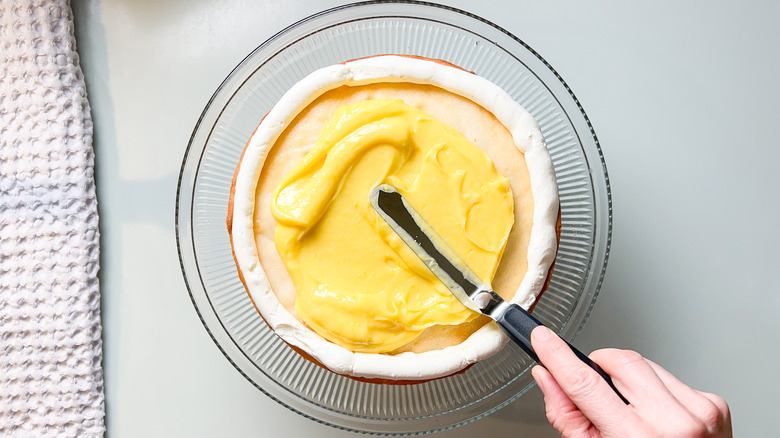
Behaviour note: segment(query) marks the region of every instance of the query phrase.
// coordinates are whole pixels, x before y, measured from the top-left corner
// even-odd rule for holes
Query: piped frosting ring
[[[558,218],[559,204],[553,166],[538,124],[529,113],[501,88],[487,80],[469,72],[431,60],[404,56],[385,55],[355,60],[317,70],[294,85],[264,118],[248,142],[235,177],[231,234],[234,254],[242,279],[255,306],[271,329],[286,342],[336,373],[359,378],[410,381],[428,380],[453,374],[498,352],[508,340],[495,324],[491,323],[480,328],[459,345],[418,353],[380,354],[354,353],[323,338],[308,328],[287,310],[276,297],[261,264],[254,233],[255,194],[264,162],[272,146],[294,118],[318,97],[328,91],[344,85],[358,85],[382,82],[401,82],[433,85],[470,100],[493,114],[509,131],[516,146],[525,156],[534,203],[533,221],[527,253],[528,269],[511,301],[525,308],[534,304],[544,285],[557,250],[556,222]]]

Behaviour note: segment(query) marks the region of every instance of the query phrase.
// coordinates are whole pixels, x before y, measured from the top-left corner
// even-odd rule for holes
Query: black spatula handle
[[[497,318],[497,322],[503,331],[530,356],[533,360],[542,365],[531,344],[530,336],[533,329],[543,324],[522,308],[515,304],[511,304],[503,314]],[[564,340],[578,358],[595,371],[603,378],[621,399],[624,403],[630,404],[617,389],[614,384],[611,378],[603,369],[575,347]]]

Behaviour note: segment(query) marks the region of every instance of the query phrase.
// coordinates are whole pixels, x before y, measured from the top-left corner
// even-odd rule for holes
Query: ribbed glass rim
[[[532,385],[527,386],[501,404],[464,420],[441,427],[417,431],[407,431],[401,432],[365,430],[358,427],[351,427],[322,419],[297,409],[287,401],[272,394],[247,375],[238,363],[223,347],[211,329],[206,316],[198,304],[187,272],[185,258],[191,254],[196,260],[194,242],[187,242],[186,237],[191,237],[191,227],[194,190],[190,194],[185,183],[197,178],[197,171],[203,158],[203,149],[199,157],[194,175],[188,167],[190,153],[197,147],[196,142],[199,132],[208,114],[219,100],[224,97],[224,93],[246,66],[259,52],[280,41],[292,31],[334,16],[343,11],[396,5],[392,14],[382,15],[366,10],[366,15],[358,19],[395,18],[431,19],[414,13],[427,9],[456,14],[480,22],[514,41],[536,57],[566,91],[578,109],[594,143],[596,156],[592,157],[583,149],[583,153],[590,169],[599,164],[603,175],[604,193],[593,193],[595,202],[600,195],[607,211],[597,211],[596,214],[605,215],[601,218],[607,236],[603,246],[592,251],[587,270],[591,278],[583,283],[583,290],[591,288],[591,298],[585,302],[579,301],[560,332],[563,337],[572,340],[580,333],[597,299],[604,277],[611,245],[612,221],[612,210],[611,191],[605,161],[595,132],[579,101],[557,71],[532,48],[506,30],[476,15],[451,7],[432,3],[415,1],[371,1],[342,5],[319,12],[290,25],[261,44],[241,61],[221,83],[206,105],[196,124],[186,149],[178,180],[175,210],[175,231],[178,255],[186,287],[198,315],[209,335],[226,358],[252,384],[274,400],[295,412],[314,421],[340,429],[372,434],[391,435],[419,435],[449,429],[475,421],[500,409],[515,400],[530,389]],[[214,121],[218,120],[231,98],[252,74],[248,74],[223,104]],[[599,272],[592,272],[593,260],[598,260],[601,265]],[[189,210],[180,211],[182,201],[189,202]],[[285,49],[283,44],[266,62]],[[328,407],[318,406],[322,410],[330,411]],[[577,320],[581,321],[573,326],[569,323]],[[594,248],[597,243],[594,231]],[[344,23],[338,20],[334,25]],[[211,136],[212,125],[207,138]],[[317,27],[316,32],[325,27]]]

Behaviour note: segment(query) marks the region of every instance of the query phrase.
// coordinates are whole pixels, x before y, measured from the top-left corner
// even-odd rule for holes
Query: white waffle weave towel
[[[99,289],[98,284],[98,218],[93,175],[92,125],[83,76],[76,51],[72,13],[67,0],[0,0],[0,216],[0,436],[102,436],[104,432],[104,410]]]

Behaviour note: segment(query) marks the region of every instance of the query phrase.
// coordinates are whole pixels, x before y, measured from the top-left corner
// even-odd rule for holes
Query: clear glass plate
[[[533,381],[529,371],[532,363],[514,344],[456,376],[413,385],[388,385],[364,383],[331,373],[302,358],[273,334],[256,312],[237,275],[225,222],[231,179],[245,143],[261,119],[289,87],[317,68],[356,58],[380,54],[408,54],[445,60],[486,78],[502,87],[536,118],[547,141],[560,190],[562,225],[560,247],[549,287],[535,307],[534,315],[569,341],[579,332],[592,308],[601,284],[609,251],[611,231],[611,202],[606,168],[594,132],[578,101],[554,69],[526,44],[504,30],[474,15],[436,5],[416,3],[363,3],[327,10],[290,26],[259,46],[230,73],[211,98],[194,130],[181,168],[176,207],[176,235],[182,270],[195,308],[215,343],[240,373],[265,394],[301,415],[338,428],[376,434],[409,435],[447,429],[479,419],[507,405],[530,389]]]

